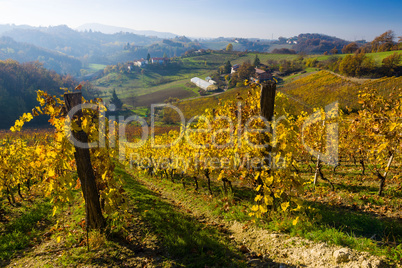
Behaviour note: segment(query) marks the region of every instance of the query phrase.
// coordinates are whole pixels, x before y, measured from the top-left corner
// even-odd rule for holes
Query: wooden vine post
[[[260,116],[267,120],[271,124],[274,114],[275,99],[276,91],[276,83],[273,81],[267,81],[261,85],[260,108]],[[261,143],[267,146],[264,152],[264,156],[270,161],[265,161],[265,165],[272,166],[271,163],[273,161],[272,156],[272,147],[270,143],[270,139],[267,132],[263,137]],[[261,177],[258,177],[257,184],[259,185],[263,185],[263,181],[262,181]],[[270,129],[270,133],[273,134],[272,123]],[[259,191],[262,195],[263,187],[261,187]]]
[[[97,187],[93,168],[91,162],[89,148],[82,148],[76,144],[74,144],[75,150],[74,154],[76,162],[78,176],[80,180],[82,190],[85,201],[86,215],[86,221],[88,228],[93,229],[102,230],[106,224],[101,210],[99,194]],[[68,112],[70,112],[72,108],[82,104],[82,92],[74,92],[72,93],[65,93],[64,96],[65,104]],[[88,135],[82,130],[78,131],[72,130],[73,137],[79,142],[87,144],[88,142]],[[71,119],[78,118],[77,123],[80,128],[81,126],[81,118],[83,114],[81,109],[75,113]]]
[[[270,123],[272,123],[272,121],[274,114],[275,99],[276,91],[276,83],[272,81],[267,81],[261,85],[260,109],[260,115],[264,118]],[[267,147],[266,152],[266,157],[270,155],[272,151],[272,146],[268,143],[270,143],[270,141],[268,135],[265,135],[264,140],[263,139],[264,144],[269,144]],[[272,125],[270,126],[271,132],[272,135]]]

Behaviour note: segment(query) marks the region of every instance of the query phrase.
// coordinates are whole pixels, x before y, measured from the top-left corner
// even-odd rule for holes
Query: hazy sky
[[[380,34],[390,29],[394,30],[397,36],[402,35],[402,0],[340,0],[336,1],[320,0],[204,0],[75,0],[0,0],[0,24],[27,24],[35,26],[44,26],[65,24],[72,28],[88,23],[99,23],[130,28],[138,30],[151,30],[171,32],[180,35],[195,37],[239,37],[276,38],[280,36],[289,37],[303,33],[323,33],[353,41],[364,38],[369,41]]]

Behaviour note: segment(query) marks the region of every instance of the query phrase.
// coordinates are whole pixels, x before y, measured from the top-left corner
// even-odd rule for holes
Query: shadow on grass
[[[195,218],[180,212],[172,205],[161,200],[159,196],[135,180],[121,168],[116,168],[116,173],[124,178],[126,185],[125,189],[137,206],[136,209],[141,216],[151,227],[151,231],[160,237],[166,250],[165,256],[174,260],[179,264],[188,267],[203,267],[207,266],[230,267],[238,267],[245,266],[244,257],[236,250],[227,237],[214,228],[204,223],[198,222]]]
[[[350,235],[356,237],[369,238],[378,242],[381,242],[385,244],[397,245],[402,243],[402,221],[388,218],[379,218],[364,212],[359,211],[355,211],[348,209],[321,203],[306,201],[308,205],[318,209],[322,217],[318,224],[327,227],[332,227],[342,232]]]
[[[350,185],[343,183],[335,183],[335,182],[333,183],[336,189],[344,190],[349,192],[356,193],[361,193],[365,192],[370,193],[377,193],[378,191],[378,187],[373,186],[355,185]]]
[[[362,193],[373,194],[377,195],[379,188],[379,186],[372,186],[354,185],[350,185],[343,183],[334,183],[335,188],[338,189],[345,190],[354,193]],[[397,197],[402,197],[402,191],[399,190],[395,187],[390,186],[386,186],[384,189],[384,196]]]
[[[20,250],[27,248],[33,240],[39,239],[43,229],[52,222],[48,218],[52,210],[50,203],[42,201],[33,205],[27,202],[24,202],[21,207],[18,208],[20,215],[8,223],[4,227],[4,232],[0,234],[0,266],[3,267],[9,263],[11,258]]]

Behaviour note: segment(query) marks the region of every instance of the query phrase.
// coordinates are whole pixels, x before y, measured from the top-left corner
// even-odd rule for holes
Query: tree
[[[351,42],[353,43],[349,43],[349,44],[344,46],[341,51],[344,54],[353,53],[357,51],[359,47],[357,43],[355,42]]]
[[[270,53],[275,54],[296,54],[296,51],[292,49],[285,48],[281,48],[279,49],[275,49]]]
[[[124,46],[124,50],[130,50],[131,48],[131,46],[129,42]]]
[[[147,55],[147,61],[149,62],[151,57],[149,52]]]
[[[366,56],[366,54],[362,52],[357,54],[351,55],[346,55],[342,60],[339,65],[339,72],[344,75],[351,76],[355,76],[359,77],[365,74],[369,73],[374,69],[375,65],[375,64],[374,60],[370,57]]]
[[[338,50],[335,46],[334,48],[330,50],[330,53],[334,55],[337,54],[338,54]]]
[[[287,40],[288,39],[284,37],[280,37],[278,38],[279,44],[285,44]]]
[[[230,43],[229,43],[226,48],[226,51],[230,52],[233,51],[233,45]]]
[[[394,40],[395,36],[394,32],[391,30],[389,30],[377,37],[371,42],[372,50],[371,52],[378,52],[389,51],[393,48],[395,44],[393,40]]]
[[[317,58],[307,58],[305,61],[305,66],[308,67],[316,67],[318,61]]]
[[[253,67],[258,67],[260,64],[260,59],[259,59],[257,54],[256,54],[253,65],[255,66]]]
[[[229,60],[225,63],[224,68],[224,73],[228,74],[226,73],[231,73],[231,70],[232,66]]]
[[[120,110],[122,108],[123,104],[123,103],[119,98],[116,93],[115,89],[113,89],[112,96],[111,100],[110,98],[110,103],[115,105],[116,109],[116,110]]]
[[[402,54],[396,52],[391,55],[383,59],[382,64],[383,62],[383,68],[385,69],[385,73],[386,73],[391,76],[397,66],[399,65],[402,60]]]
[[[167,56],[166,51],[163,55],[163,58],[167,58]]]
[[[244,62],[239,68],[237,72],[239,75],[239,77],[243,80],[249,79],[254,73],[255,72],[255,68],[248,62]]]

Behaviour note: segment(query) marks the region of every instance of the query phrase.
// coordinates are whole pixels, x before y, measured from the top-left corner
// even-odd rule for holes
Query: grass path
[[[239,211],[245,207],[243,203],[235,204],[233,201],[238,198],[233,199],[219,195],[220,190],[218,185],[213,185],[214,198],[207,193],[205,182],[199,181],[201,188],[194,194],[192,185],[188,185],[188,180],[186,183],[186,190],[182,189],[182,185],[177,181],[173,183],[169,180],[162,180],[143,175],[136,174],[135,176],[138,181],[148,189],[158,193],[166,202],[171,204],[184,213],[189,215],[204,224],[217,227],[222,234],[228,236],[237,246],[238,250],[243,251],[244,255],[247,259],[247,267],[315,267],[326,268],[338,266],[339,267],[358,267],[366,265],[371,265],[371,267],[388,267],[383,259],[366,252],[362,252],[336,245],[328,238],[328,243],[313,238],[310,240],[293,235],[278,232],[259,227],[252,223],[249,217],[240,216],[244,211]],[[342,249],[347,251],[350,256],[349,260],[344,263],[337,263],[334,253]],[[229,202],[232,207],[227,213],[221,214],[216,214],[216,210],[220,208],[224,209]],[[222,203],[217,207],[211,209],[216,203]],[[235,189],[237,197],[242,194]],[[332,233],[336,237],[340,236],[336,233]]]
[[[223,231],[222,226],[202,221],[183,208],[174,204],[161,195],[159,191],[149,189],[130,175],[121,167],[117,167],[115,171],[116,176],[122,176],[126,183],[125,189],[128,196],[128,218],[125,222],[125,231],[112,232],[106,236],[94,233],[90,234],[90,252],[87,251],[85,231],[80,224],[84,217],[82,209],[77,209],[74,205],[67,208],[58,218],[60,225],[56,228],[50,226],[46,229],[41,231],[43,238],[11,254],[15,258],[0,260],[1,267],[204,267],[246,267],[246,258],[229,236],[228,231]],[[81,200],[76,200],[76,206]]]
[[[213,185],[214,196],[209,196],[202,181],[200,190],[196,194],[188,183],[184,190],[178,180],[174,183],[169,180],[149,177],[135,172],[118,164],[114,175],[121,177],[125,182],[128,210],[123,229],[117,225],[118,231],[109,231],[107,236],[95,232],[90,234],[90,252],[87,251],[85,231],[81,224],[84,218],[84,211],[76,206],[81,202],[80,197],[53,220],[60,222],[58,227],[50,226],[40,231],[42,238],[23,249],[11,254],[15,258],[1,262],[1,267],[203,267],[326,267],[359,267],[369,263],[370,267],[380,267],[384,262],[379,258],[364,252],[359,252],[345,248],[350,257],[346,263],[335,263],[334,254],[342,247],[320,242],[313,242],[299,237],[266,230],[251,223],[250,218],[239,218],[234,215],[247,208],[245,204],[221,195],[219,185]],[[225,214],[216,214],[210,207],[219,202],[225,208],[225,203],[233,207]],[[242,192],[236,192],[237,198]]]

